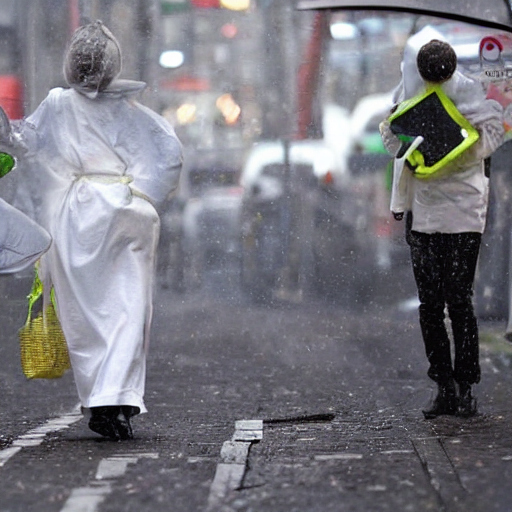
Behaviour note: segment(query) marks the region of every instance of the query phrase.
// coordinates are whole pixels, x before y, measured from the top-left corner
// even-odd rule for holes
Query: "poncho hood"
[[[68,84],[73,88],[89,97],[93,97],[106,90],[113,81],[120,73],[122,60],[120,46],[113,34],[100,20],[78,28],[74,33],[65,57],[64,66],[64,75]]]

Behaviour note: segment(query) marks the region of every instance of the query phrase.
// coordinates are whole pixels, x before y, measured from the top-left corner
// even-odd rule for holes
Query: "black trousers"
[[[479,382],[480,376],[478,328],[473,306],[473,285],[482,234],[473,232],[450,234],[438,233],[430,234],[408,231],[407,238],[410,247],[412,264],[420,302],[419,311],[419,319],[427,357],[429,362],[428,376],[436,382],[442,384],[452,378],[457,382],[472,384]],[[454,345],[454,358],[452,363],[451,346],[445,323],[445,306],[451,321]]]

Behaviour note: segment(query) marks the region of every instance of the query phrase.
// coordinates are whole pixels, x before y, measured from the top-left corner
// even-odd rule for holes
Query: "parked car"
[[[213,267],[229,264],[239,265],[240,243],[239,211],[242,199],[242,189],[239,184],[240,170],[238,166],[238,157],[231,152],[232,161],[227,161],[225,153],[214,151],[187,151],[178,191],[165,208],[162,214],[162,229],[158,270],[163,275],[162,283],[180,292],[197,288],[202,284],[204,273]]]
[[[367,207],[362,213],[364,219],[359,222],[359,226],[364,226],[367,236],[372,239],[375,259],[370,264],[378,271],[388,271],[395,265],[402,265],[406,255],[403,224],[395,222],[391,215],[389,207],[390,199],[390,187],[392,172],[392,160],[383,145],[378,125],[388,116],[393,103],[393,96],[391,91],[366,95],[358,101],[351,114],[349,129],[351,143],[348,154],[348,170],[352,179],[351,188],[355,190]]]
[[[165,282],[172,288],[185,291],[196,288],[203,283],[204,274],[217,266],[233,262],[237,266],[239,259],[239,235],[238,212],[241,201],[241,189],[238,184],[240,171],[246,149],[250,145],[258,124],[257,119],[250,123],[243,123],[240,117],[250,111],[250,102],[237,102],[240,94],[233,93],[199,73],[183,76],[169,76],[161,83],[160,98],[162,115],[173,125],[184,149],[184,159],[178,191],[166,211],[162,223],[161,261],[160,270],[167,269]]]
[[[239,253],[239,213],[242,197],[242,188],[238,185],[239,169],[228,164],[222,165],[218,164],[206,167],[198,166],[188,170],[184,177],[190,182],[190,194],[186,202],[183,213],[183,238],[185,274],[189,287],[193,287],[201,284],[204,272],[215,265],[223,265],[230,260],[237,260]]]
[[[315,273],[321,266],[321,260],[327,240],[321,231],[321,225],[328,221],[329,215],[325,210],[325,198],[335,190],[331,186],[334,182],[341,183],[346,179],[343,171],[336,166],[336,155],[320,140],[305,140],[286,143],[281,141],[270,141],[257,144],[248,155],[241,176],[241,184],[244,190],[241,211],[242,257],[242,286],[257,300],[267,300],[277,295],[287,294],[296,298],[319,277]]]

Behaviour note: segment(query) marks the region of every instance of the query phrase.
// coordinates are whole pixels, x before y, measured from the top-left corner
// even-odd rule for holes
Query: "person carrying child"
[[[457,59],[453,48],[444,41],[433,39],[422,45],[418,52],[404,53],[403,76],[400,100],[408,100],[435,87],[452,102],[458,112],[477,132],[476,141],[452,160],[447,159],[439,174],[420,179],[408,161],[407,145],[411,145],[410,150],[422,150],[421,139],[417,138],[404,147],[390,120],[393,116],[381,123],[381,133],[386,149],[395,156],[395,175],[394,193],[391,208],[395,219],[399,220],[406,214],[406,238],[410,248],[412,266],[419,297],[419,320],[427,358],[429,363],[428,375],[438,386],[437,394],[433,402],[423,413],[427,420],[442,415],[455,415],[470,417],[477,413],[477,405],[471,387],[480,381],[479,347],[478,328],[472,301],[474,279],[482,234],[484,230],[488,205],[488,176],[486,170],[486,160],[503,142],[504,132],[501,106],[495,101],[486,99],[482,87],[456,70]],[[454,349],[453,359],[450,340],[445,323],[445,307],[451,321]],[[446,128],[441,123],[439,127],[440,137]],[[413,58],[416,66],[410,65]]]

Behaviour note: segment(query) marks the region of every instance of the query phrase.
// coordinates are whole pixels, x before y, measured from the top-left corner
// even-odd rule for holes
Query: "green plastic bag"
[[[16,162],[14,158],[9,154],[4,152],[0,152],[0,178],[4,176],[10,172],[14,167]]]

